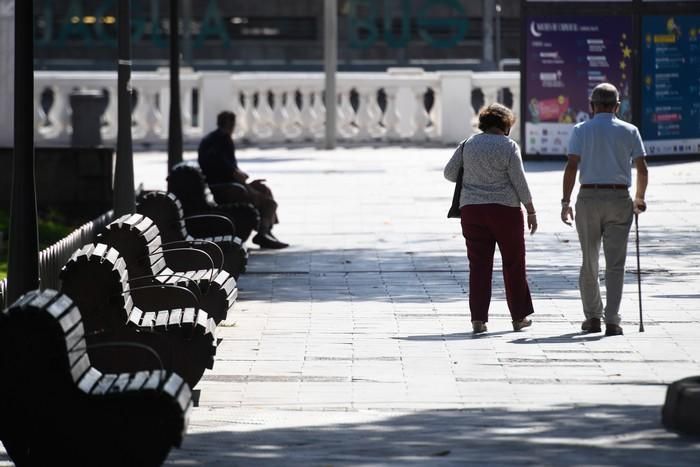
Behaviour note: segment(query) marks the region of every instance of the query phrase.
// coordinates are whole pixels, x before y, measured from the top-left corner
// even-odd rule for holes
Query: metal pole
[[[325,149],[335,149],[336,143],[337,97],[336,99],[337,58],[338,36],[337,5],[337,0],[325,0],[324,17],[325,15],[324,44],[325,82],[325,106],[326,110]]]
[[[114,183],[114,209],[115,217],[135,212],[133,157],[131,125],[132,111],[132,94],[130,82],[132,65],[131,56],[131,33],[130,20],[131,0],[119,0],[118,5],[118,129],[117,154]]]
[[[193,67],[191,23],[192,23],[192,9],[191,0],[184,0],[183,7],[183,42],[184,60],[187,66]]]
[[[181,111],[180,96],[180,81],[179,77],[180,59],[179,32],[179,0],[170,0],[170,102],[169,125],[168,152],[168,172],[177,164],[182,162],[183,145]]]
[[[494,36],[493,32],[494,20],[494,15],[495,9],[494,4],[495,0],[483,0],[482,37],[482,60],[484,65],[488,68],[493,69],[494,55]]]
[[[8,291],[7,304],[12,303],[25,293],[39,287],[38,240],[38,228],[36,200],[34,134],[34,99],[33,54],[34,40],[33,33],[34,11],[33,2],[19,0],[15,2],[14,101],[14,144],[12,188],[9,239],[8,276]]]
[[[635,212],[635,223],[636,245],[637,272],[638,288],[639,314],[639,332],[644,332],[642,305],[641,282],[640,254],[639,241],[639,234],[638,219],[639,215]]]
[[[496,4],[495,7],[495,62],[497,67],[500,72],[501,70],[500,65],[501,57],[502,40],[501,33],[501,18],[502,8],[500,4]]]

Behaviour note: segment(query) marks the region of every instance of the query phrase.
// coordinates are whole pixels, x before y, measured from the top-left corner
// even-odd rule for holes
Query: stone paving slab
[[[700,283],[698,229],[700,162],[651,165],[648,212],[639,218],[646,333],[639,333],[634,242],[630,243],[625,290],[622,304],[624,336],[583,335],[578,331],[582,315],[577,286],[580,255],[575,231],[558,221],[563,162],[527,162],[526,168],[540,222],[540,231],[527,239],[528,272],[536,311],[533,328],[516,333],[511,330],[497,257],[488,335],[471,336],[466,295],[468,290],[466,255],[458,221],[445,218],[453,187],[442,178],[442,167],[453,151],[448,148],[363,148],[324,151],[312,149],[240,150],[240,166],[255,178],[267,178],[281,205],[277,235],[293,247],[279,252],[258,251],[252,244],[249,272],[240,278],[240,296],[231,319],[223,329],[215,367],[200,381],[201,405],[193,410],[188,435],[181,450],[173,450],[165,465],[697,465],[700,461],[700,441],[676,437],[660,427],[660,409],[668,382],[700,372]],[[165,155],[161,153],[136,154],[136,180],[149,188],[164,188]]]

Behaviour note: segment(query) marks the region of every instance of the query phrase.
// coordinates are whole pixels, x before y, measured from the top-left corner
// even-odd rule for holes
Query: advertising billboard
[[[641,132],[648,155],[683,155],[700,153],[700,16],[680,15],[657,15],[642,17],[642,101]]]
[[[632,59],[634,44],[633,36],[634,24],[632,16],[539,16],[527,16],[526,56],[527,64],[525,88],[525,131],[524,140],[526,153],[532,155],[557,155],[566,154],[569,138],[574,124],[590,119],[589,97],[593,88],[603,82],[612,83],[619,89],[621,96],[620,118],[631,121],[630,90],[633,71]]]

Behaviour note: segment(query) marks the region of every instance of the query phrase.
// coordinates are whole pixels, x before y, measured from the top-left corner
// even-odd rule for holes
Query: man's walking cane
[[[639,332],[644,332],[643,316],[642,307],[641,282],[640,255],[639,242],[639,237],[638,218],[639,214],[635,212],[635,222],[636,244],[637,273],[638,285],[639,314]]]

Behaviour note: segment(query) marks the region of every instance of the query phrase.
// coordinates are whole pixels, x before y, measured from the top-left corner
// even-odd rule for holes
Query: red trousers
[[[494,204],[484,204],[482,205],[467,205],[461,208],[461,224],[466,243],[469,262],[469,302],[472,321],[488,321],[488,313],[491,297],[494,252],[497,244],[501,253],[507,303],[513,320],[520,320],[534,312],[526,276],[524,229],[523,212],[518,208]]]

